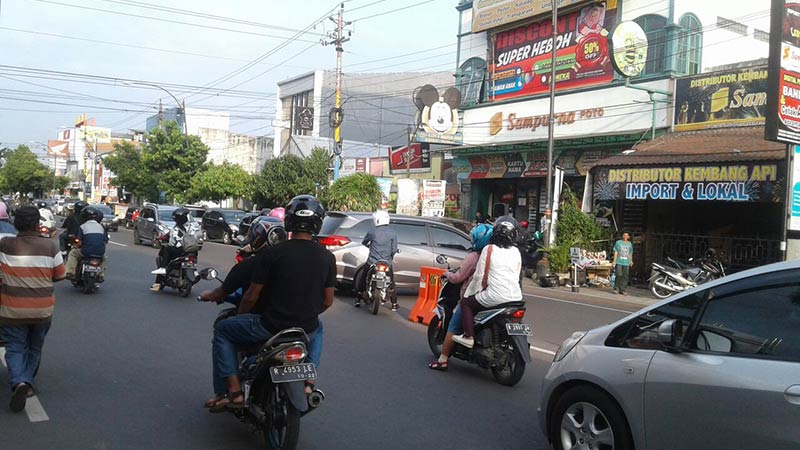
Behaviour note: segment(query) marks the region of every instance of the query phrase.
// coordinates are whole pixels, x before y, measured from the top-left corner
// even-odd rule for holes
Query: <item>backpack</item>
[[[200,241],[194,232],[189,231],[185,231],[181,239],[181,244],[184,251],[188,253],[192,253],[199,252],[201,248]]]

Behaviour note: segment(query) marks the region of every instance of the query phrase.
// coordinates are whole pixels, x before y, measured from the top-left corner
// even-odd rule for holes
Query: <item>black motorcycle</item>
[[[543,250],[544,246],[543,241],[537,237],[533,237],[524,240],[518,244],[522,259],[522,266],[525,278],[531,278],[535,275],[538,262],[543,258],[544,254]]]
[[[296,448],[300,430],[300,418],[320,406],[325,397],[322,391],[315,388],[309,396],[305,392],[305,380],[316,380],[316,369],[313,363],[306,362],[309,338],[302,328],[290,328],[280,332],[264,343],[240,349],[239,355],[240,359],[239,369],[244,395],[245,408],[230,410],[238,419],[263,435],[265,448],[272,450],[291,450]],[[220,312],[215,323],[236,315],[237,308],[229,308]],[[200,271],[198,275],[204,279],[218,279],[216,270],[208,268]]]
[[[709,251],[705,257],[700,259],[690,258],[686,264],[670,257],[666,258],[669,264],[652,263],[649,280],[649,289],[656,298],[663,299],[705,283],[726,276],[725,268],[721,260],[717,259],[715,251]]]
[[[526,309],[524,301],[505,303],[477,313],[474,318],[475,326],[474,347],[470,349],[456,342],[452,356],[477,365],[485,369],[490,369],[496,381],[503,385],[512,386],[518,383],[524,375],[526,365],[531,359],[527,337],[532,335],[531,326],[522,322]],[[453,312],[460,299],[460,285],[448,283],[444,278],[435,313],[428,327],[427,337],[430,349],[437,358],[440,354]],[[441,255],[436,258],[439,264],[447,264],[447,259]]]
[[[79,262],[74,277],[71,281],[73,286],[81,289],[84,294],[91,294],[95,292],[103,281],[103,256],[83,256]]]
[[[372,314],[377,315],[381,305],[385,303],[392,289],[394,289],[391,273],[391,266],[388,262],[380,261],[371,265],[367,272],[366,278],[367,282],[367,288],[362,297],[365,304],[369,307]]]

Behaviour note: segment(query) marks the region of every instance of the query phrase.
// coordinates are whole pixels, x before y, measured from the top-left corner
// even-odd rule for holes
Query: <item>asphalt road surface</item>
[[[260,440],[230,414],[212,415],[201,404],[211,396],[211,325],[221,307],[194,301],[195,294],[217,283],[203,280],[190,298],[180,298],[175,291],[149,292],[156,249],[133,245],[130,230],[111,233],[112,243],[108,246],[109,265],[106,280],[97,294],[86,296],[64,281],[56,287],[56,313],[44,349],[43,362],[35,385],[37,393],[23,413],[13,414],[6,408],[11,393],[0,388],[0,450],[244,449],[259,448]],[[377,317],[351,306],[351,299],[343,295],[323,317],[326,336],[318,386],[328,395],[322,407],[302,419],[300,449],[398,449],[425,448],[474,450],[549,449],[537,423],[540,382],[557,347],[572,331],[595,327],[623,317],[628,309],[547,297],[525,296],[529,306],[526,320],[533,324],[533,360],[520,384],[509,389],[494,382],[490,372],[454,359],[447,373],[433,372],[426,367],[432,356],[426,342],[425,327],[405,320],[416,298],[401,296],[398,314],[384,308]],[[200,254],[200,267],[215,266],[223,275],[233,263],[234,247],[210,242]],[[0,385],[8,383],[6,372],[0,366]]]

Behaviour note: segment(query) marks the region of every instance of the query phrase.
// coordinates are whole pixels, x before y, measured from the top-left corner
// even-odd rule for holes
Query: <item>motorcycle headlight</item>
[[[575,332],[564,341],[559,348],[554,356],[554,362],[558,362],[564,359],[567,355],[582,339],[586,334],[586,332],[579,331],[581,332]]]

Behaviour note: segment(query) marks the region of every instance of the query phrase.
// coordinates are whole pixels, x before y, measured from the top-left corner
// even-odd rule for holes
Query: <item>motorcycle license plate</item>
[[[84,265],[83,268],[83,272],[86,273],[99,273],[101,270],[100,266]]]
[[[531,325],[527,324],[519,323],[506,323],[506,327],[508,335],[513,336],[517,335],[524,336],[533,336]]]
[[[308,380],[317,378],[315,367],[313,363],[304,363],[299,364],[280,366],[275,366],[270,368],[270,375],[273,383],[283,383]]]

